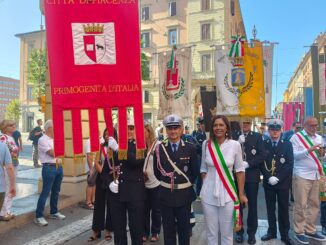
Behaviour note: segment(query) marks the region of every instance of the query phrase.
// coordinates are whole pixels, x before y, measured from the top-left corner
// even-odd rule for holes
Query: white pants
[[[5,172],[6,188],[6,192],[2,208],[0,212],[0,216],[5,216],[10,213],[11,213],[11,210],[13,201],[13,197],[11,197],[9,192],[10,190],[10,184],[8,175],[6,170],[3,172]],[[14,167],[15,175],[17,175],[17,167]]]
[[[233,245],[233,220],[234,204],[232,201],[225,204],[225,206],[220,206],[220,207],[212,205],[202,202],[203,211],[205,219],[206,225],[207,245],[217,245],[219,240],[218,234],[220,230],[221,236],[221,245]]]

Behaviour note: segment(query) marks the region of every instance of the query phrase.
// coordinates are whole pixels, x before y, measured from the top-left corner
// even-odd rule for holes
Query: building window
[[[33,96],[32,90],[33,92],[33,90],[31,86],[28,86],[27,89],[27,100],[31,100],[30,101],[34,99]]]
[[[206,24],[202,24],[201,27],[201,40],[210,40],[211,38],[211,24],[207,23]]]
[[[169,15],[172,16],[176,16],[177,14],[176,6],[176,2],[169,2]]]
[[[142,7],[141,14],[141,20],[144,21],[145,21],[149,20],[149,8],[147,5],[146,7]]]
[[[141,46],[142,48],[146,48],[150,47],[150,32],[142,32],[141,35],[141,42],[142,40]]]
[[[151,123],[152,121],[152,114],[150,113],[144,113],[143,116],[145,122],[147,123]]]
[[[212,71],[212,59],[211,54],[205,54],[201,56],[201,71],[204,72],[208,72]]]
[[[201,9],[204,10],[209,10],[210,8],[210,1],[212,0],[201,0]]]
[[[231,0],[231,5],[230,3],[231,7],[230,5],[231,16],[234,16],[235,14],[235,5],[234,0]]]
[[[30,42],[26,45],[28,45],[28,54],[30,54],[35,47],[35,46],[34,42]]]
[[[146,90],[144,91],[144,95],[143,102],[145,103],[149,103],[150,101],[150,94],[148,90]]]
[[[169,46],[176,45],[177,43],[177,29],[175,28],[171,29],[169,29],[168,34],[168,44]]]
[[[326,63],[325,56],[325,54],[320,54],[319,57],[319,63],[321,64]]]

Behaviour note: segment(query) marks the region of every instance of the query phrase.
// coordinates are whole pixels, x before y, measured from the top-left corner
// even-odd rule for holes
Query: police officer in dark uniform
[[[119,161],[118,181],[110,183],[110,189],[111,191],[118,194],[111,195],[113,200],[110,200],[113,223],[114,237],[114,243],[117,245],[127,245],[127,234],[126,230],[127,222],[127,212],[128,214],[128,221],[132,243],[134,245],[142,244],[143,228],[143,218],[146,195],[143,172],[144,159],[136,159],[136,148],[134,120],[132,119],[128,119],[128,142],[127,159]]]
[[[265,151],[267,157],[265,162],[261,166],[261,170],[263,174],[264,178],[263,184],[265,193],[265,197],[267,209],[269,227],[266,235],[261,238],[262,241],[267,241],[277,237],[277,232],[276,217],[275,213],[276,209],[276,199],[278,204],[278,217],[279,231],[281,236],[281,240],[286,244],[293,244],[288,235],[288,232],[290,228],[288,204],[289,194],[289,189],[292,177],[293,163],[294,161],[292,144],[288,141],[281,140],[281,129],[284,123],[278,119],[274,119],[268,122],[268,129],[271,139],[264,141]]]
[[[244,118],[242,122],[242,134],[240,135],[238,140],[242,146],[244,162],[246,166],[245,179],[245,192],[248,199],[248,211],[247,224],[248,244],[255,244],[256,240],[255,235],[257,230],[258,224],[257,207],[257,203],[258,191],[260,179],[260,166],[264,160],[264,150],[262,136],[258,133],[251,131],[252,122],[250,118]],[[244,229],[236,233],[236,242],[241,243],[243,242],[243,237]],[[241,211],[242,214],[242,208]]]
[[[200,169],[201,163],[202,149],[202,145],[206,138],[205,130],[204,119],[203,117],[199,117],[197,120],[197,126],[198,126],[197,130],[193,132],[193,136],[197,143],[196,145],[197,157],[197,162]],[[200,174],[197,178],[196,183],[196,193],[198,197],[200,194],[201,189],[202,185],[202,179]]]
[[[196,195],[192,185],[198,175],[199,171],[197,163],[197,156],[195,147],[191,144],[180,139],[183,132],[183,121],[178,115],[169,115],[164,119],[163,123],[166,128],[168,139],[162,142],[156,149],[154,157],[154,172],[158,180],[162,182],[159,190],[163,228],[164,232],[164,245],[176,245],[176,228],[178,233],[178,245],[190,245],[190,236],[189,232],[190,228],[190,223],[191,203],[196,199]]]

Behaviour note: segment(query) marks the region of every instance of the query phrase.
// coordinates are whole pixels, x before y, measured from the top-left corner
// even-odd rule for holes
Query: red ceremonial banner
[[[75,154],[83,154],[82,139],[81,110],[86,108],[89,112],[91,151],[99,151],[98,117],[97,110],[102,108],[109,133],[113,136],[112,109],[118,109],[119,119],[119,150],[127,150],[127,108],[133,108],[136,134],[137,149],[145,149],[142,104],[142,97],[140,59],[140,43],[138,9],[138,0],[120,0],[110,1],[88,0],[44,0],[49,67],[52,97],[55,153],[57,157],[64,156],[64,132],[63,111],[71,109],[72,117],[73,148]]]

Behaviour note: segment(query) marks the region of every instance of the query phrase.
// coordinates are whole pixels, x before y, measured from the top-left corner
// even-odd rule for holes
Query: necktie
[[[273,142],[273,148],[275,149],[277,145],[277,142]]]
[[[172,144],[173,150],[173,152],[176,152],[177,150],[177,145],[176,144]]]

